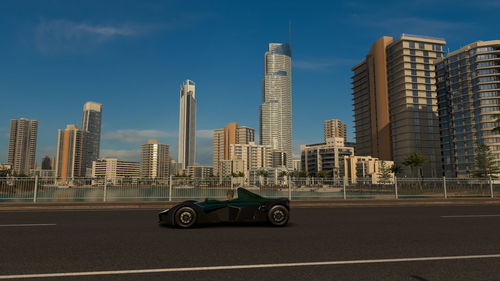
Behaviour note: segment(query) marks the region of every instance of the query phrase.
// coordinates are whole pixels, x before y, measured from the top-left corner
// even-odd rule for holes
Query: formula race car
[[[237,188],[237,199],[232,199],[233,192],[229,190],[228,194],[229,200],[223,201],[207,199],[203,201],[199,202],[192,200],[183,202],[169,209],[163,211],[159,213],[159,224],[170,225],[185,228],[198,224],[225,222],[268,222],[275,226],[285,226],[289,219],[289,200],[286,198],[265,198],[249,191],[243,188]]]

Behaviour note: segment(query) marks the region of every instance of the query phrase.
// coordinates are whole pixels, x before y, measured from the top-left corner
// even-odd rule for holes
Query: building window
[[[419,49],[425,49],[425,44],[423,43],[419,43]]]
[[[413,98],[413,103],[418,104],[418,98]]]
[[[409,43],[409,47],[411,48],[415,48],[415,42],[411,41]]]
[[[414,97],[418,97],[418,92],[419,94],[418,90],[413,90],[413,95]]]

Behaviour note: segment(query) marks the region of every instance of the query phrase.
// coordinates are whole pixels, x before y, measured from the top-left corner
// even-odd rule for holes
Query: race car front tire
[[[174,219],[175,219],[175,225],[182,228],[188,228],[192,226],[196,223],[197,216],[196,212],[193,208],[187,206],[183,207],[182,207],[176,211]]]

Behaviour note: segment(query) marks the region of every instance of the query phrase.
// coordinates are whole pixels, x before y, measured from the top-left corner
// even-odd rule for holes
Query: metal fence
[[[359,179],[353,180],[346,178],[335,179],[321,178],[297,178],[285,177],[261,179],[253,185],[248,185],[242,177],[197,179],[197,178],[181,178],[151,179],[129,178],[117,179],[95,178],[62,179],[33,177],[11,178],[0,178],[0,202],[78,202],[141,201],[169,201],[198,200],[209,198],[222,200],[226,198],[227,191],[241,186],[266,197],[286,197],[292,200],[338,199],[389,198],[436,198],[471,197],[494,197],[500,193],[500,180],[488,178],[484,179],[469,178],[394,178],[381,183],[373,183],[373,179]]]

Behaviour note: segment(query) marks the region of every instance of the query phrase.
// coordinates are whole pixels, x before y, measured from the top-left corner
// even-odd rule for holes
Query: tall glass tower
[[[195,148],[196,144],[195,140],[196,124],[196,108],[195,83],[190,80],[186,80],[181,87],[180,92],[180,100],[179,123],[179,134],[178,157],[178,161],[182,166],[183,169],[194,164],[195,162]]]
[[[82,130],[87,132],[85,135],[83,155],[84,161],[84,166],[87,170],[92,168],[92,162],[97,160],[99,158],[100,148],[101,127],[102,113],[102,104],[100,103],[89,101],[84,104],[83,109],[82,126]]]
[[[292,116],[291,65],[291,49],[289,44],[285,43],[271,43],[268,50],[265,54],[264,63],[264,73],[262,99],[262,103],[260,107],[260,143],[263,145],[270,145],[275,149],[282,150],[286,156],[286,167],[292,169]]]

